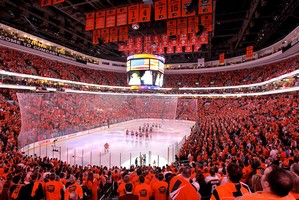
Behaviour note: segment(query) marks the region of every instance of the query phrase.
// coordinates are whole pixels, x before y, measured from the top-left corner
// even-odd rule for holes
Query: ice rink
[[[195,123],[190,121],[166,120],[162,121],[162,120],[145,119],[143,120],[135,120],[119,124],[115,124],[109,127],[105,127],[90,133],[72,138],[58,139],[55,143],[51,143],[40,145],[32,145],[25,153],[29,155],[46,156],[63,160],[72,165],[102,165],[110,167],[113,166],[123,166],[128,167],[133,164],[137,163],[139,166],[141,164],[161,166],[174,161],[174,157],[179,147],[179,143],[183,140],[185,135],[189,135],[190,129]],[[152,133],[149,130],[149,137],[131,135],[131,131],[138,131],[140,126],[141,128],[148,123],[150,128],[153,124],[159,127],[153,127]],[[105,142],[109,144],[109,152],[105,152],[104,146]],[[130,134],[126,135],[125,129],[128,129]]]

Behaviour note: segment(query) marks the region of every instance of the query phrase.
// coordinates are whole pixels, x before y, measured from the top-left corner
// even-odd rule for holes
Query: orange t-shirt
[[[172,200],[199,200],[200,198],[200,197],[196,190],[191,184],[191,183],[184,178],[180,175],[175,176],[177,177],[172,178],[169,185],[169,196],[170,196]]]
[[[89,180],[84,184],[89,190],[92,190],[92,200],[97,200],[98,198],[98,193],[99,181],[96,179],[94,179],[93,182]]]
[[[156,181],[152,186],[153,192],[153,196],[156,198],[154,199],[161,200],[167,200],[167,195],[168,183],[164,181]]]
[[[136,186],[134,190],[134,194],[138,195],[139,199],[140,200],[149,200],[152,195],[152,190],[150,185],[143,183],[144,184],[140,184]]]
[[[211,197],[211,200],[226,199],[233,198],[233,199],[235,198],[233,194],[233,192],[236,192],[237,190],[234,183],[230,182],[228,182],[223,185],[219,186],[216,187]],[[249,190],[245,187],[242,184],[240,190],[243,195],[249,193]]]
[[[83,199],[83,190],[81,186],[79,184],[75,183],[73,184],[68,186],[65,192],[64,199],[69,199],[70,194],[73,192],[76,194],[77,199]]]
[[[121,176],[119,173],[115,173],[111,175],[113,176],[112,177],[114,182],[118,182]]]
[[[50,181],[46,183],[45,184],[46,199],[49,200],[54,200],[61,199],[61,193],[60,191],[64,189],[62,182],[56,181]]]
[[[118,187],[117,191],[119,195],[119,197],[124,196],[126,194],[125,189],[125,187],[126,183],[121,183]]]

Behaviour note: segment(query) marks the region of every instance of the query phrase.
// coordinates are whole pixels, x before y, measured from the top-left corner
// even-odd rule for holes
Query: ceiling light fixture
[[[137,30],[140,28],[139,24],[137,23],[133,24],[132,25],[132,29]]]

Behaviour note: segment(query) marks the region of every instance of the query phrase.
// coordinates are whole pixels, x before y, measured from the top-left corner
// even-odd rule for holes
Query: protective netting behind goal
[[[59,93],[17,93],[21,112],[21,132],[19,136],[19,146],[22,147],[28,144],[38,141],[48,139],[91,129],[134,119],[146,118],[169,119],[175,119],[177,106],[177,97],[147,96],[137,95],[91,94]]]

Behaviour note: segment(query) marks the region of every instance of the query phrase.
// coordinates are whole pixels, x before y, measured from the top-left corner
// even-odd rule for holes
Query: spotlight
[[[140,28],[140,25],[137,23],[133,24],[132,25],[132,29],[137,30]]]

